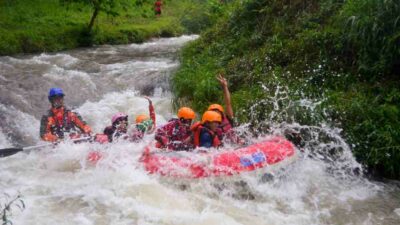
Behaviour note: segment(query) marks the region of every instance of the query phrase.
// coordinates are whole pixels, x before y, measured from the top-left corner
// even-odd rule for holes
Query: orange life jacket
[[[79,114],[75,113],[64,107],[65,108],[59,109],[51,109],[48,111],[48,115],[44,115],[41,120],[40,134],[42,138],[46,135],[55,135],[59,138],[64,138],[64,132],[72,133],[77,132],[79,133],[84,130],[84,127],[87,126],[85,122],[82,119]]]
[[[192,125],[191,129],[194,134],[194,143],[193,143],[195,147],[199,147],[200,145],[200,136],[202,131],[204,130],[210,134],[213,138],[212,145],[214,147],[218,147],[222,145],[222,143],[219,138],[217,134],[201,124],[200,122],[196,122],[196,123]]]

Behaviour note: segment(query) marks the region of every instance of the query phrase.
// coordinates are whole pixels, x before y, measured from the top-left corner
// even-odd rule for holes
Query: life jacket
[[[45,119],[48,124],[49,126],[50,124],[50,132],[54,135],[58,136],[60,138],[64,138],[64,133],[66,132],[71,133],[78,132],[76,125],[72,122],[72,117],[76,115],[68,109],[64,108],[62,112],[57,112],[63,114],[61,115],[58,114],[56,115],[51,108],[48,112],[48,115],[41,119],[43,120]]]
[[[203,131],[207,132],[211,135],[212,139],[212,146],[214,147],[218,147],[222,145],[222,143],[220,140],[220,138],[216,132],[214,132],[201,124],[200,122],[196,122],[196,123],[192,125],[191,129],[194,134],[194,138],[193,143],[195,147],[199,147],[201,143],[200,142],[200,138],[201,134]]]

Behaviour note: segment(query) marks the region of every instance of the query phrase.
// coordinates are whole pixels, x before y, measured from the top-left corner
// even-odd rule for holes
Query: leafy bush
[[[339,14],[338,23],[343,32],[343,36],[349,48],[353,49],[355,56],[353,60],[364,80],[369,81],[375,81],[380,79],[385,76],[392,74],[398,74],[400,71],[400,1],[394,0],[352,0],[347,2]]]
[[[202,34],[201,38],[184,49],[182,53],[182,66],[173,79],[177,104],[181,101],[191,105],[201,113],[210,102],[222,102],[222,91],[217,89],[218,85],[211,79],[219,71],[224,70],[229,81],[235,108],[239,120],[244,122],[253,121],[253,126],[257,127],[257,121],[294,122],[311,125],[322,123],[330,123],[334,126],[341,126],[358,159],[370,168],[381,173],[385,176],[400,178],[400,167],[398,163],[400,156],[400,108],[399,93],[400,81],[397,77],[399,73],[399,31],[400,17],[399,1],[373,0],[325,0],[321,1],[279,0],[251,0],[247,1],[236,1],[232,10],[224,13],[217,25]],[[294,103],[303,99],[311,99],[320,102],[311,115],[308,109]],[[269,99],[277,95],[277,89],[286,91],[287,101],[279,101],[279,107],[273,108]]]

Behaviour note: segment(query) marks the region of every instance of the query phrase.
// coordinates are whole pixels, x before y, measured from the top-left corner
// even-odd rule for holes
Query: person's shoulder
[[[165,123],[163,124],[159,124],[156,129],[158,130],[161,129],[165,129],[165,128],[173,126],[174,122],[171,118],[170,120],[169,120]]]
[[[179,122],[179,119],[175,118],[171,118],[171,120],[170,118],[166,124],[164,125],[169,126],[170,126],[174,125]]]
[[[105,127],[103,133],[106,133],[104,134],[108,133],[113,132],[113,128],[110,124],[110,126]]]
[[[41,121],[42,125],[43,123],[47,123],[48,120],[51,116],[49,111],[46,112],[46,113],[41,116]]]

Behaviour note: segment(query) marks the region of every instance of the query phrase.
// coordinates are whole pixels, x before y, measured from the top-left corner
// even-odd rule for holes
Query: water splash
[[[251,122],[236,129],[244,136],[249,135],[250,141],[257,141],[251,135],[255,130],[262,131],[262,135],[292,135],[292,140],[297,142],[299,152],[297,161],[273,171],[271,178],[258,171],[230,178],[181,181],[147,174],[138,160],[145,145],[151,142],[154,137],[150,135],[141,143],[118,142],[102,145],[91,143],[63,143],[56,146],[19,154],[0,159],[0,191],[11,193],[16,190],[23,194],[27,208],[22,212],[14,212],[14,224],[261,224],[397,224],[400,220],[398,205],[400,201],[399,190],[395,184],[371,182],[362,175],[362,169],[351,154],[351,146],[343,139],[340,128],[316,112],[321,109],[322,100],[303,98],[293,100],[288,89],[282,85],[270,86],[265,84],[266,98],[260,102],[255,102],[249,111],[239,113],[251,113]],[[40,143],[37,136],[40,116],[48,106],[46,91],[55,84],[67,90],[66,103],[73,106],[93,128],[94,132],[99,132],[110,123],[110,118],[113,113],[120,111],[128,113],[131,122],[138,113],[147,113],[148,102],[139,96],[149,92],[156,108],[157,124],[161,124],[173,116],[168,80],[177,65],[176,53],[185,42],[196,37],[184,37],[169,39],[162,39],[141,45],[115,46],[101,46],[89,49],[81,49],[55,54],[47,54],[18,58],[0,57],[0,82],[2,86],[0,98],[0,146]],[[68,75],[58,79],[48,78],[53,68],[59,68],[64,76],[75,70],[89,79],[97,88],[81,80],[77,83]],[[90,151],[100,151],[106,156],[95,165],[85,159]],[[140,67],[137,71],[150,71],[136,78],[135,65]],[[312,125],[304,125],[303,120],[312,118]],[[261,110],[266,107],[272,110],[270,115]],[[81,90],[86,84],[90,90]],[[25,142],[24,137],[32,139]]]

